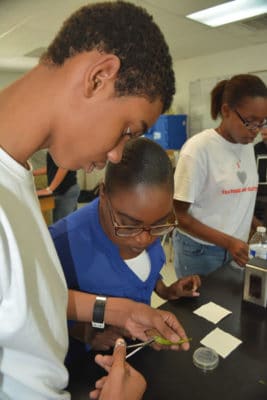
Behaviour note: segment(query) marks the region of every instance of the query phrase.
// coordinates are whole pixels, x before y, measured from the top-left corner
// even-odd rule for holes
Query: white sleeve
[[[16,244],[16,239],[12,233],[9,223],[0,209],[0,263],[1,267],[0,272],[0,324],[1,328],[0,333],[0,342],[1,346],[5,343],[6,339],[10,338],[15,331],[22,325],[25,318],[27,308],[26,301],[26,295],[24,285],[24,278],[22,270],[20,252]]]
[[[174,199],[190,203],[194,203],[197,201],[199,193],[204,189],[206,177],[206,162],[204,157],[199,157],[197,153],[191,155],[187,153],[181,153],[179,157],[174,176]]]

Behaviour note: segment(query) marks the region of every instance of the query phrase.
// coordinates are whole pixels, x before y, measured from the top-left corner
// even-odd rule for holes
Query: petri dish
[[[205,372],[214,370],[218,365],[219,361],[219,357],[215,350],[212,349],[207,347],[198,347],[200,348],[196,349],[193,355],[193,362],[195,366],[199,368],[203,371]]]

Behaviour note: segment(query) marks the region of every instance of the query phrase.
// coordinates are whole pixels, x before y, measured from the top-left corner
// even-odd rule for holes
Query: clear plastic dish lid
[[[211,371],[216,368],[219,362],[219,357],[217,353],[213,349],[206,347],[198,347],[200,348],[196,349],[193,355],[193,362],[195,366],[203,370],[204,371]]]

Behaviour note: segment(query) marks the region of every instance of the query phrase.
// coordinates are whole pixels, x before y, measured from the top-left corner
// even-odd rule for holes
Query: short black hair
[[[67,59],[79,53],[93,50],[116,55],[120,60],[121,64],[115,84],[115,91],[117,96],[136,96],[145,97],[152,101],[159,97],[163,104],[163,112],[169,109],[175,92],[175,80],[169,48],[160,29],[146,10],[127,2],[118,1],[116,2],[104,2],[83,6],[74,13],[67,19],[51,44],[41,58],[42,63],[49,62],[59,66],[64,64]]]
[[[121,161],[119,163],[115,164],[108,162],[105,174],[105,191],[109,194],[111,194],[118,190],[125,189],[130,189],[135,187],[139,184],[165,186],[173,194],[174,186],[173,169],[172,164],[165,150],[160,145],[153,141],[144,137],[129,140],[125,145]]]
[[[214,120],[221,114],[221,110],[222,104],[227,103],[232,110],[243,103],[241,102],[247,97],[253,97],[251,98],[260,97],[267,98],[267,88],[264,82],[258,77],[254,75],[248,74],[241,74],[233,76],[231,79],[219,81],[211,92],[211,115]]]

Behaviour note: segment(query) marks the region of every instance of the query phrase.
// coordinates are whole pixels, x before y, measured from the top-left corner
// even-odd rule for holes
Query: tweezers
[[[146,341],[135,344],[129,345],[125,348],[128,349],[133,348],[135,349],[126,355],[126,359],[127,359],[140,350],[154,342],[156,340],[153,338],[151,338],[147,340]]]

